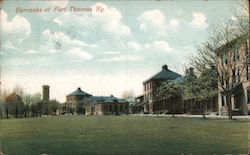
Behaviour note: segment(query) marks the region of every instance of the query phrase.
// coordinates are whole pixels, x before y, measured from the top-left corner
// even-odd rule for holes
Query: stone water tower
[[[48,102],[49,100],[49,87],[51,86],[47,85],[43,85],[42,88],[43,86],[43,101]]]

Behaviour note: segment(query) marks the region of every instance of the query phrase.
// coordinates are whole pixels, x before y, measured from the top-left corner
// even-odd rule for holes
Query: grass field
[[[55,155],[77,155],[104,154],[108,155],[113,154],[128,154],[132,155],[137,154],[154,154],[158,155],[191,154],[195,155],[200,154],[204,155],[207,154],[211,155],[215,154],[219,155],[224,154],[246,154],[248,149],[248,120],[237,120],[233,121],[225,120],[214,120],[210,119],[204,120],[200,118],[169,118],[157,117],[123,116],[61,116],[59,117],[37,118],[18,119],[0,120],[0,126],[1,133],[0,138],[2,152],[11,155],[38,155],[44,153]]]

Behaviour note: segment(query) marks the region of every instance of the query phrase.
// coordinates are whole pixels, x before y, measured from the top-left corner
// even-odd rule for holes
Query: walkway
[[[144,116],[155,117],[159,116],[157,117],[172,117],[172,114],[166,114],[168,115],[162,114],[158,114],[160,115],[154,114],[132,114],[135,116]],[[196,115],[182,114],[175,114],[175,117],[179,117],[192,118],[201,118],[204,116],[200,115]],[[222,119],[228,119],[228,116],[211,115],[206,115],[206,118]],[[249,119],[250,121],[250,115],[246,116],[233,116],[233,119]]]

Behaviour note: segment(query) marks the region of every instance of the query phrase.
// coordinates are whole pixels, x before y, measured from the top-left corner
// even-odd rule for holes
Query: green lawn
[[[219,155],[228,153],[233,154],[246,154],[248,145],[248,120],[237,120],[233,121],[225,120],[211,120],[213,119],[204,120],[200,118],[175,118],[128,116],[61,116],[60,117],[38,118],[18,119],[0,120],[0,128],[1,132],[0,139],[2,152],[11,155],[38,155],[44,153],[55,155],[77,155],[82,154],[86,155],[95,154],[104,154],[108,155],[113,154],[128,154],[132,155],[137,154],[154,154],[158,155],[191,154],[208,154],[210,155],[215,154]]]

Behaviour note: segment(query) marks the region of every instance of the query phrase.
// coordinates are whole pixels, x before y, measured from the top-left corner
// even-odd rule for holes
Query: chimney
[[[168,70],[168,66],[167,65],[163,65],[162,68],[162,70]]]
[[[78,87],[77,90],[81,91],[81,87]]]
[[[192,67],[189,68],[189,73],[190,75],[194,75],[194,68]]]
[[[111,93],[110,97],[114,97]]]

